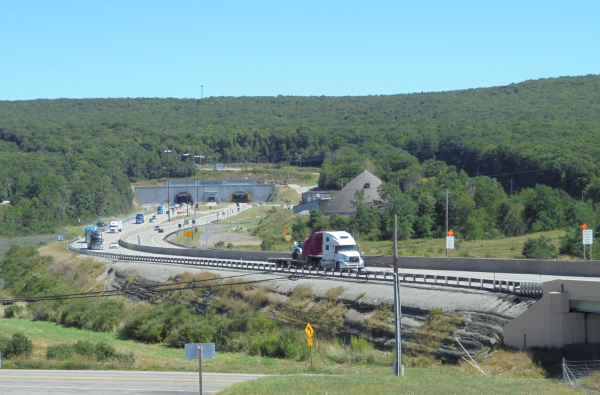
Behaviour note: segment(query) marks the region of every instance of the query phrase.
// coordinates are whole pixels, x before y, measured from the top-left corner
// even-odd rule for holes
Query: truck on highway
[[[268,258],[268,261],[280,265],[308,266],[333,269],[337,270],[360,269],[364,268],[364,261],[361,256],[359,249],[353,237],[348,232],[342,231],[332,231],[330,232],[316,232],[308,238],[304,239],[303,246],[299,243],[294,245],[294,252],[291,258]]]
[[[138,224],[143,224],[144,222],[144,215],[140,213],[141,214],[137,214],[136,217],[135,223]]]
[[[157,210],[157,214],[164,214],[164,207],[162,206],[158,206]]]
[[[109,233],[114,233],[121,232],[122,230],[123,225],[122,220],[115,220],[110,222],[109,231]]]
[[[103,238],[101,230],[96,229],[96,227],[86,227],[84,235],[87,249],[92,249],[99,250],[103,249]]]
[[[103,235],[102,231],[98,230],[94,230],[89,233],[89,240],[86,240],[87,246],[88,249],[99,250],[103,250]]]

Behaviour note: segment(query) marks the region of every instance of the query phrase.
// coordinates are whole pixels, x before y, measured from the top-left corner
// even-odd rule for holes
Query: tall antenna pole
[[[513,194],[513,181],[512,177],[510,181],[511,187],[511,197]]]
[[[201,99],[203,99],[203,85],[201,85]]]

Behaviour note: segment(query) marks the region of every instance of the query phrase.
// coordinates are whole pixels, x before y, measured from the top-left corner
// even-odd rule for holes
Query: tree
[[[548,237],[542,235],[538,238],[528,238],[525,242],[523,247],[522,254],[528,259],[554,259],[557,255],[555,246],[551,242],[552,240]]]
[[[302,241],[306,237],[307,225],[305,221],[299,216],[297,217],[296,217],[295,221],[292,225],[292,233],[295,239],[299,240],[297,241]]]
[[[307,226],[313,231],[311,232],[323,231],[327,229],[328,223],[321,210],[311,209],[309,212],[309,220]]]

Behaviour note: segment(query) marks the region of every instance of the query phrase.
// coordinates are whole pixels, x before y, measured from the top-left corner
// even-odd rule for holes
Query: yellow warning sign
[[[313,334],[314,334],[314,330],[310,324],[308,322],[305,328],[305,333],[309,336],[307,337],[312,338]]]
[[[313,340],[312,338],[308,338],[308,346],[313,347]]]
[[[184,236],[187,237],[191,237],[192,235],[192,230],[187,230],[185,231],[184,232]]]
[[[283,237],[285,241],[290,242],[293,238],[293,236],[288,233],[289,234],[284,235],[284,237]]]

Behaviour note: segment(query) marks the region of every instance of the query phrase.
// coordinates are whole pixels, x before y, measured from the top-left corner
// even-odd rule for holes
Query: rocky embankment
[[[458,338],[469,352],[476,352],[502,344],[502,327],[529,308],[535,301],[514,295],[448,286],[438,286],[408,283],[402,283],[401,293],[402,303],[402,341],[410,344],[413,338],[414,329],[420,327],[434,308],[442,308],[446,315],[463,314],[463,323],[458,328]],[[380,348],[391,348],[394,343],[392,314],[389,307],[393,302],[393,288],[389,283],[377,282],[357,282],[341,280],[307,277],[292,281],[286,276],[281,274],[251,272],[231,269],[208,270],[223,277],[244,274],[250,274],[243,281],[250,279],[263,280],[269,278],[277,278],[269,292],[270,305],[283,306],[290,297],[298,285],[309,285],[312,290],[313,305],[328,297],[328,290],[338,287],[337,301],[343,303],[345,310],[342,326],[337,336],[361,335],[368,338]],[[106,289],[127,289],[131,291],[130,297],[134,303],[143,300],[151,301],[157,297],[155,293],[145,292],[139,288],[162,284],[177,275],[187,272],[194,274],[207,270],[183,266],[128,262],[112,262],[106,273]],[[447,341],[437,349],[438,356],[451,360],[459,358],[459,346],[451,341]],[[376,312],[387,312],[388,316],[383,315]],[[379,316],[379,322],[373,318]]]

